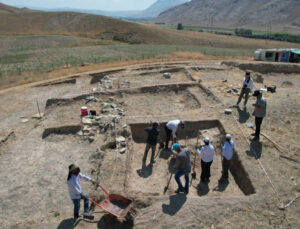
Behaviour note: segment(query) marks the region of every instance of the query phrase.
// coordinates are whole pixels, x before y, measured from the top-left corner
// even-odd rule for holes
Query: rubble
[[[232,114],[232,110],[230,109],[225,109],[224,112],[226,114]]]
[[[166,79],[170,79],[171,77],[171,73],[165,72],[167,73],[163,73],[163,77]]]
[[[113,87],[113,81],[110,76],[107,75],[102,78],[104,79],[101,79],[98,86],[100,91],[105,91],[109,89],[112,89]]]
[[[126,152],[127,148],[125,146],[123,149],[122,147],[119,151],[120,154],[124,154]]]

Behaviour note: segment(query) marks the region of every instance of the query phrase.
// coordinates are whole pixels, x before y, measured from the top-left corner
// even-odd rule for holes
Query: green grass
[[[24,72],[46,72],[61,68],[65,66],[79,66],[85,63],[101,63],[110,61],[131,60],[135,60],[153,58],[159,56],[168,57],[174,52],[200,52],[206,55],[219,56],[251,56],[254,50],[244,50],[208,47],[192,46],[162,45],[131,45],[127,44],[109,45],[88,45],[80,46],[73,37],[57,36],[27,36],[25,37],[12,37],[11,41],[8,37],[0,38],[0,77],[7,77],[11,75],[20,75]]]

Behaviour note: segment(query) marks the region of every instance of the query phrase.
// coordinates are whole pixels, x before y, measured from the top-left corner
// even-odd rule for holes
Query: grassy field
[[[175,52],[200,52],[205,55],[216,56],[252,56],[253,49],[236,49],[178,45],[137,45],[121,44],[99,45],[100,40],[84,39],[80,39],[72,37],[62,36],[26,36],[22,37],[4,37],[0,38],[0,84],[6,78],[12,75],[21,75],[25,72],[47,72],[64,67],[77,66],[83,65],[87,63],[99,63],[111,61],[134,60],[151,58],[159,56],[168,56]]]

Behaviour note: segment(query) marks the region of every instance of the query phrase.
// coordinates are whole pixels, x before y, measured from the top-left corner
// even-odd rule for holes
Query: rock
[[[103,103],[102,106],[102,110],[105,109],[109,108],[110,106],[111,108],[111,104],[109,103]]]
[[[87,126],[84,126],[83,130],[81,131],[86,132],[88,132],[92,130],[93,129]]]
[[[123,112],[119,112],[118,115],[123,116],[125,116],[125,113]]]
[[[165,73],[163,73],[163,77],[166,79],[170,79],[171,78],[171,74],[167,72]]]
[[[233,91],[231,92],[238,93],[239,93],[239,90],[235,88],[230,89]]]
[[[83,117],[82,119],[82,123],[85,125],[92,125],[93,124],[91,119],[87,117]]]
[[[90,132],[89,131],[88,136],[94,136],[96,135],[92,132]]]
[[[223,80],[222,82],[226,83],[227,81],[227,79]]]
[[[115,109],[117,106],[116,104],[111,104],[111,107]]]
[[[32,118],[40,119],[41,118],[44,116],[44,113],[38,113],[33,115],[32,114]]]
[[[27,123],[29,120],[25,118],[24,118],[20,121],[23,123]]]
[[[124,129],[127,128],[127,124],[125,124],[121,127]]]
[[[120,146],[121,144],[121,147],[126,147],[127,146],[126,142],[121,142]]]
[[[263,75],[257,74],[256,75],[255,74],[253,78],[254,82],[260,83],[263,83],[264,82],[264,78],[261,76]]]
[[[88,140],[90,143],[94,141],[94,137],[92,136],[91,135],[88,139]]]
[[[227,89],[227,93],[232,93],[232,90],[230,88],[228,91]]]
[[[96,116],[93,118],[97,121],[100,121],[102,117],[103,116]]]
[[[105,80],[110,80],[110,77],[107,75],[106,75],[102,78]]]
[[[124,154],[126,151],[127,150],[125,146],[124,148],[121,148],[119,152],[120,154]]]
[[[80,136],[83,136],[83,131],[80,130],[77,134]]]
[[[126,140],[126,138],[122,136],[120,136],[116,138],[116,142],[119,143],[127,141]]]
[[[224,112],[226,114],[232,114],[232,110],[230,109],[225,109]]]

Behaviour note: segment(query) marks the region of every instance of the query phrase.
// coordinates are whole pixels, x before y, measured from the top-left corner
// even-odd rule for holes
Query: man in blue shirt
[[[226,134],[226,140],[222,149],[222,176],[221,180],[226,181],[224,180],[228,180],[228,170],[230,169],[231,161],[233,156],[234,148],[234,143],[231,139],[231,135],[230,134]]]

